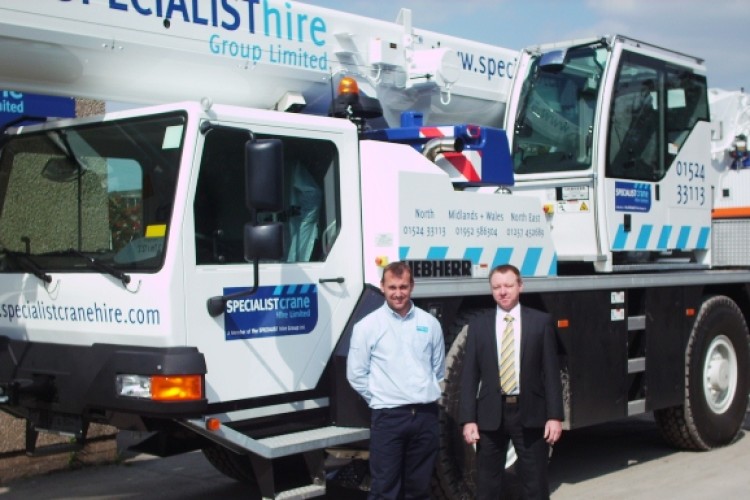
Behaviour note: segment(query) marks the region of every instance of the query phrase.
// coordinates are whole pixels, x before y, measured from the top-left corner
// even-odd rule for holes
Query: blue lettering
[[[193,23],[201,25],[208,25],[208,19],[200,17],[198,0],[192,0],[193,16]]]
[[[222,0],[222,5],[225,12],[231,16],[233,22],[228,23],[222,20],[221,27],[227,30],[232,31],[237,30],[241,24],[241,19],[239,13],[233,6],[228,3],[228,0]]]
[[[326,34],[326,25],[323,19],[319,17],[312,18],[310,25],[310,35],[311,39],[316,46],[322,46],[325,44],[325,40],[321,38],[318,38],[318,34]]]
[[[248,0],[249,16],[249,21],[248,32],[254,34],[255,32],[255,5],[259,4],[259,0]]]
[[[118,10],[127,11],[127,5],[119,3],[118,2],[117,0],[110,0],[109,4],[111,9]]]
[[[303,43],[310,43],[318,47],[326,46],[327,24],[324,18],[297,11],[295,2],[287,1],[280,6],[273,5],[267,0],[107,0],[107,4],[110,9],[125,12],[133,12],[140,16],[148,17],[152,16],[172,20],[179,20],[199,26],[210,26],[229,31],[235,31],[246,28],[248,33],[260,35],[275,39]],[[500,70],[508,65],[503,61],[491,59],[483,60],[481,73],[489,71],[490,78],[496,73],[496,68]],[[89,5],[90,0],[79,0],[85,5]],[[72,4],[72,0],[58,0]],[[464,64],[472,65],[467,59]],[[297,47],[288,49],[295,51]],[[474,56],[465,55],[470,58]]]
[[[140,5],[139,0],[131,0],[134,9],[140,14],[145,16],[149,16],[152,15],[152,10],[148,8],[144,8]]]
[[[182,13],[183,20],[186,22],[190,22],[190,17],[189,13],[185,4],[185,0],[170,0],[170,2],[167,9],[166,16],[167,19],[173,19],[173,11],[178,11]]]

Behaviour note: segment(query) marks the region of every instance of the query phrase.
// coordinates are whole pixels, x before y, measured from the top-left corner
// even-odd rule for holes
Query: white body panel
[[[186,331],[184,297],[170,292],[184,288],[182,272],[182,236],[180,231],[167,230],[165,263],[159,273],[131,273],[131,283],[123,286],[118,279],[102,273],[53,273],[51,283],[45,287],[40,280],[30,274],[0,274],[1,299],[0,327],[9,336],[20,339],[77,345],[90,345],[96,342],[116,344],[161,347],[185,345]],[[84,119],[89,122],[185,109],[193,113],[195,119],[189,120],[185,130],[186,141],[184,151],[195,151],[195,137],[199,135],[197,118],[202,111],[197,103],[178,103],[178,104],[109,113],[101,117]],[[189,176],[181,175],[176,185],[173,221],[183,220]],[[21,319],[9,317],[8,308],[13,308],[27,317]],[[151,317],[146,324],[139,323],[138,317]],[[30,129],[47,128],[41,124]]]
[[[0,7],[0,89],[140,103],[153,103],[210,98],[218,102],[271,109],[286,92],[303,93],[310,113],[326,114],[332,93],[331,76],[358,75],[369,88],[362,89],[378,96],[392,125],[398,124],[401,110],[422,110],[428,123],[449,123],[465,121],[501,126],[517,56],[515,51],[412,28],[410,11],[403,11],[398,22],[390,23],[308,5],[270,0],[232,3],[204,0],[189,2],[130,3],[99,0],[64,2],[56,0],[5,0]]]
[[[576,174],[551,180],[533,180],[533,176],[517,183],[513,190],[514,195],[535,196],[547,211],[544,218],[549,225],[557,256],[559,261],[575,261],[594,262],[601,258],[601,254],[596,203],[598,199],[596,192],[595,179],[592,174],[583,175]],[[557,189],[561,190],[562,200],[558,200],[556,194]]]
[[[540,203],[532,197],[497,194],[491,192],[455,191],[448,174],[408,146],[367,141],[361,143],[362,169],[362,191],[365,280],[373,285],[379,283],[382,271],[378,263],[400,260],[471,260],[473,277],[485,279],[493,266],[509,262],[517,266],[525,277],[555,276],[557,259]]]
[[[707,148],[710,127],[708,123],[702,122],[697,125],[668,170],[664,178],[657,182],[650,182],[607,179],[605,188],[608,228],[608,240],[613,251],[707,250],[710,244],[710,228],[713,187],[717,180],[717,174],[711,166],[710,153]],[[622,212],[632,213],[631,230],[625,231]]]
[[[325,262],[275,263],[261,263],[258,279],[260,287],[317,286],[317,309],[310,312],[317,319],[313,331],[304,334],[278,335],[254,338],[230,339],[227,313],[214,318],[207,313],[206,302],[210,297],[224,294],[226,288],[250,288],[253,283],[253,268],[251,263],[216,266],[195,264],[195,244],[192,205],[187,212],[181,233],[184,260],[185,288],[173,294],[185,300],[187,319],[186,344],[197,347],[205,356],[207,365],[206,390],[209,402],[224,401],[314,389],[350,316],[363,288],[359,198],[358,193],[359,177],[355,129],[348,121],[298,115],[292,124],[288,114],[220,106],[215,106],[213,122],[232,127],[247,128],[258,134],[277,134],[329,140],[335,143],[339,153],[341,192],[341,230]],[[192,176],[188,199],[192,199],[197,177],[197,167]],[[319,283],[320,279],[341,278],[341,282]]]

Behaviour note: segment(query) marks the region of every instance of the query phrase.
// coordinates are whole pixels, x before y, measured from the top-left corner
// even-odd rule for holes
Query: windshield
[[[518,174],[526,174],[589,169],[592,162],[592,144],[594,117],[599,88],[603,73],[606,48],[577,47],[568,51],[563,65],[552,68],[540,68],[540,56],[535,56],[532,60],[522,88],[513,141],[514,170]]]
[[[101,271],[101,267],[91,266],[85,257],[93,257],[96,262],[122,271],[155,270],[162,265],[165,239],[172,211],[186,116],[180,112],[111,122],[90,124],[72,128],[41,131],[15,137],[4,146],[0,160],[0,272],[27,271],[29,259],[43,271]]]

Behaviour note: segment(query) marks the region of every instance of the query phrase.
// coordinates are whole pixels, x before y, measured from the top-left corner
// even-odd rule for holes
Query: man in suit
[[[519,300],[523,285],[519,270],[511,265],[500,265],[491,270],[489,281],[497,307],[471,321],[469,325],[460,390],[459,420],[463,427],[463,436],[467,444],[477,444],[477,498],[481,500],[501,498],[502,492],[502,479],[509,440],[514,445],[518,458],[516,467],[523,486],[524,496],[527,500],[549,498],[547,467],[550,446],[559,440],[562,434],[563,406],[557,344],[551,319],[548,314],[520,305]]]

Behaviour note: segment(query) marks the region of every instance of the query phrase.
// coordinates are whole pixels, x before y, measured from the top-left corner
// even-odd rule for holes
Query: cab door
[[[192,208],[187,206],[184,247],[187,319],[187,345],[197,346],[206,358],[208,372],[206,378],[207,395],[210,402],[237,400],[313,389],[317,384],[362,290],[362,258],[358,190],[357,134],[349,122],[296,115],[293,126],[288,123],[288,115],[279,115],[286,123],[266,123],[247,126],[228,125],[214,128],[205,135],[196,174],[192,183]],[[278,139],[283,143],[284,201],[282,211],[257,213],[256,223],[282,223],[284,230],[284,253],[282,262],[261,262],[255,277],[252,264],[244,260],[243,227],[255,217],[245,204],[244,147],[250,130],[255,140]],[[213,318],[207,311],[206,302],[211,297],[236,294],[251,287],[257,278],[258,284],[256,293],[227,301],[223,314]]]
[[[693,264],[704,264],[710,240],[711,187],[714,183],[710,160],[710,134],[705,77],[700,74],[700,67],[688,58],[680,63],[674,54],[652,53],[617,44],[614,56],[619,58],[609,111],[605,185],[606,215],[606,230],[614,265],[653,264],[682,261]]]

